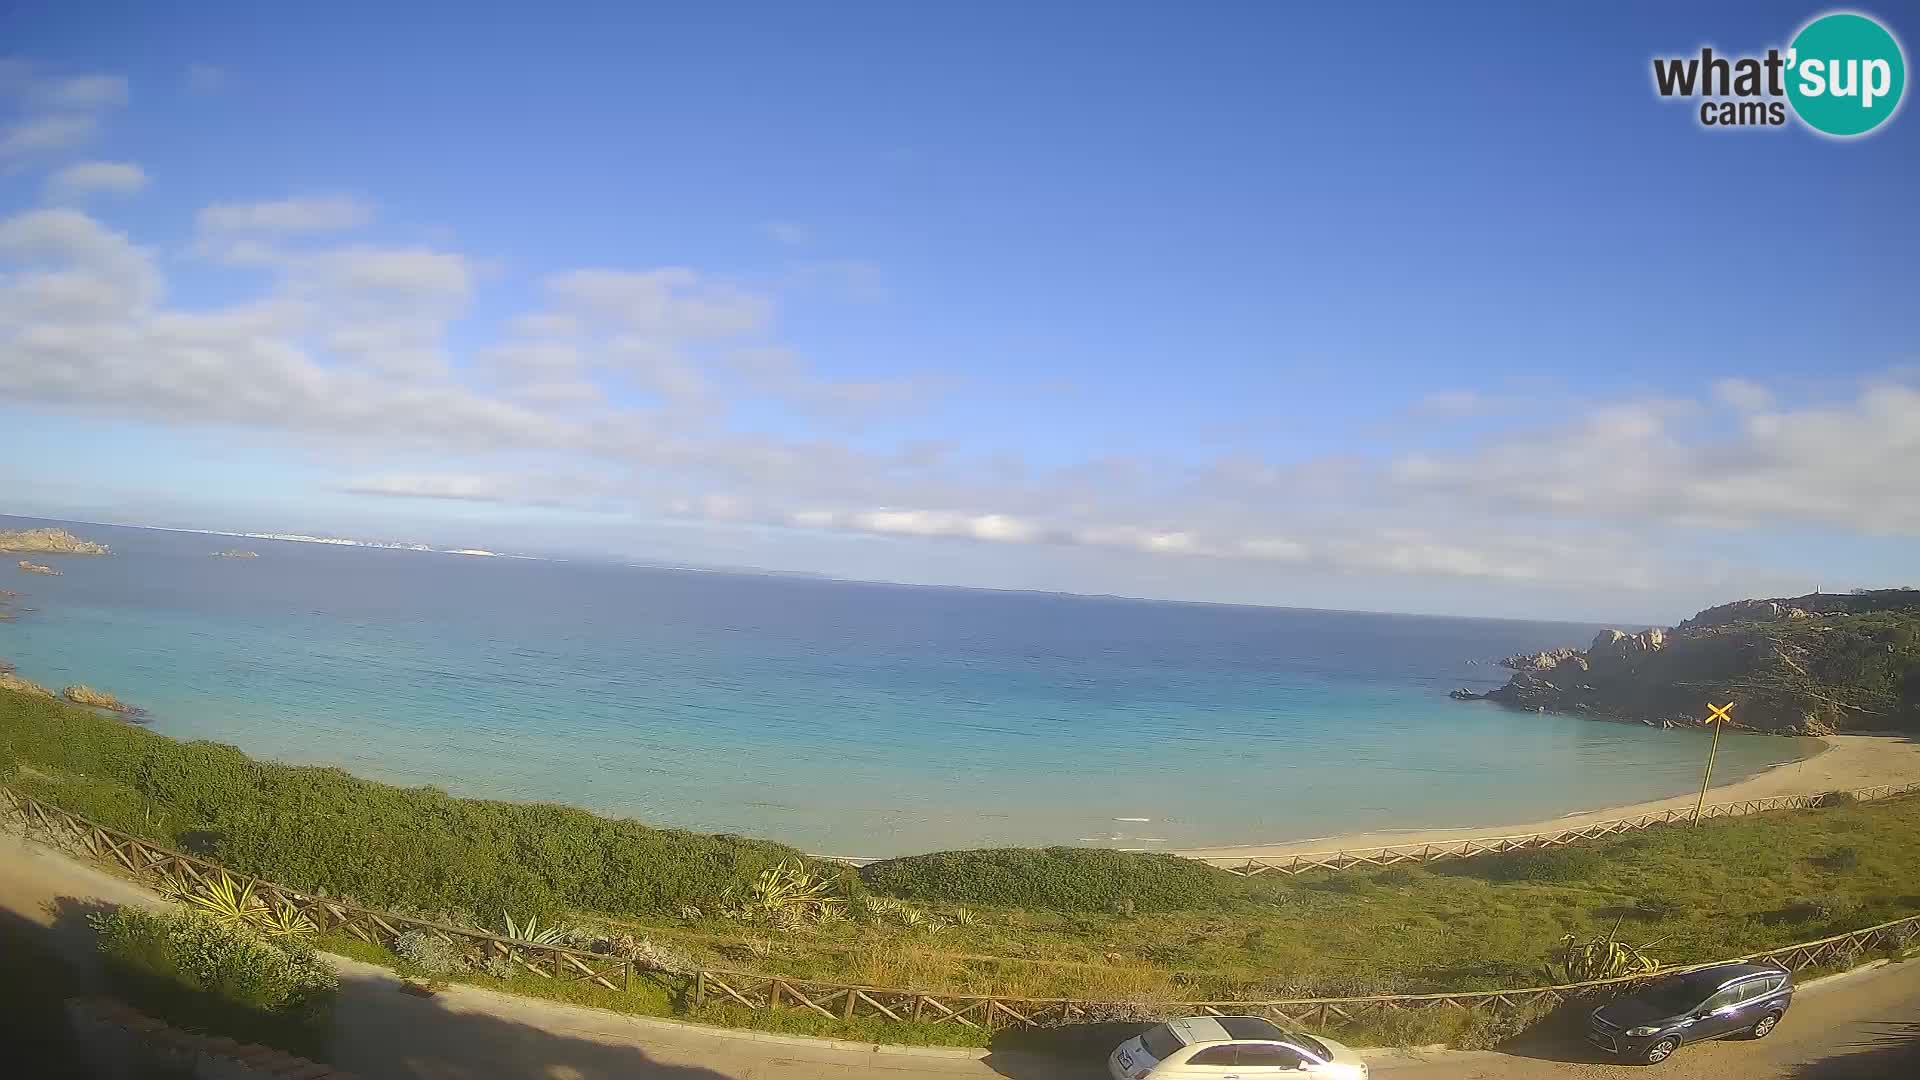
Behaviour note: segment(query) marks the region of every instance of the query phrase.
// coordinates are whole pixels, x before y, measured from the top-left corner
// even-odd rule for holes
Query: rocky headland
[[[1811,735],[1856,731],[1920,730],[1920,589],[1893,589],[1735,602],[1710,608],[1671,628],[1601,631],[1585,650],[1565,648],[1506,658],[1500,663],[1516,671],[1506,685],[1483,694],[1458,689],[1450,695],[1459,700],[1488,700],[1513,708],[1578,714],[1659,725],[1695,725],[1704,721],[1709,703],[1734,702],[1732,725],[1756,731]]]
[[[32,529],[0,532],[0,552],[72,555],[109,555],[111,550],[106,546],[77,537],[61,529],[51,528]]]

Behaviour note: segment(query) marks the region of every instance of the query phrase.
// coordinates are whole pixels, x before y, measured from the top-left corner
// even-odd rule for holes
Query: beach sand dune
[[[1849,734],[1823,737],[1825,748],[1810,758],[1785,764],[1730,784],[1711,788],[1708,803],[1817,793],[1920,782],[1920,739],[1902,734]],[[1697,793],[1576,813],[1531,823],[1427,830],[1385,830],[1264,844],[1179,849],[1175,854],[1208,859],[1268,858],[1338,850],[1451,842],[1472,838],[1508,836],[1564,830],[1610,820],[1694,807]]]

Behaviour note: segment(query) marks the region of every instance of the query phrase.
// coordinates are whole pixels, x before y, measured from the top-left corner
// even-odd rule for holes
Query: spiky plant
[[[558,945],[562,944],[566,934],[565,928],[556,925],[543,928],[537,926],[537,917],[530,915],[524,923],[517,923],[510,914],[502,913],[506,928],[501,936],[515,941],[539,945]]]
[[[739,895],[730,897],[723,910],[731,917],[789,927],[799,923],[820,921],[828,913],[847,901],[833,894],[834,882],[825,876],[811,872],[802,864],[784,861],[760,874]]]
[[[1545,965],[1547,978],[1557,984],[1577,983],[1651,973],[1660,967],[1659,961],[1643,952],[1658,942],[1649,942],[1637,947],[1616,938],[1618,922],[1603,935],[1582,943],[1571,933],[1562,938],[1560,958]]]

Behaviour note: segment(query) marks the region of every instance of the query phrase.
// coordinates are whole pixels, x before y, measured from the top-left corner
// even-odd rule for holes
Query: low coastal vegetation
[[[1920,590],[1904,588],[1733,602],[1704,610],[1670,630],[1603,631],[1585,651],[1563,648],[1502,661],[1517,671],[1507,684],[1484,695],[1455,690],[1456,698],[1484,698],[1513,707],[1656,723],[1695,724],[1705,718],[1708,701],[1734,701],[1733,724],[1756,730],[1808,734],[1874,730],[1920,731]]]
[[[61,529],[53,528],[37,528],[24,530],[0,531],[0,552],[75,555],[106,555],[111,553],[107,546],[83,539]]]
[[[114,994],[148,1015],[189,1031],[226,1036],[314,1058],[324,1058],[338,979],[307,945],[265,937],[245,926],[222,922],[204,913],[186,910],[149,911],[123,906],[89,918]]]
[[[309,892],[498,931],[510,916],[519,932],[555,932],[587,947],[658,958],[641,966],[658,974],[632,993],[555,986],[507,972],[513,988],[637,1011],[685,1010],[681,971],[697,966],[934,991],[1153,1003],[1485,989],[1549,982],[1550,963],[1573,964],[1567,938],[1631,942],[1663,964],[1703,961],[1775,947],[1920,913],[1920,798],[1911,797],[1726,819],[1607,838],[1575,848],[1528,851],[1414,867],[1247,878],[1172,857],[1079,849],[951,852],[889,860],[853,872],[769,842],[660,830],[563,807],[489,802],[370,783],[340,771],[254,762],[228,746],[179,742],[40,696],[0,693],[0,781],[101,822]],[[388,950],[328,940],[323,947],[363,952],[405,966]],[[502,974],[465,968],[452,977],[485,980]],[[403,962],[433,967],[430,946]],[[792,1017],[754,1020],[793,1027]]]

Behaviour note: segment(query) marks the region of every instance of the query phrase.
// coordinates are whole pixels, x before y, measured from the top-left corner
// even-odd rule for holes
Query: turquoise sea
[[[1683,792],[1697,785],[1707,736],[1450,701],[1447,690],[1503,682],[1497,656],[1588,641],[1597,626],[1170,603],[1062,595],[931,588],[331,546],[88,525],[69,529],[113,546],[113,557],[61,560],[57,579],[0,570],[24,614],[0,627],[0,652],[26,676],[52,685],[85,681],[149,709],[154,731],[231,743],[258,757],[341,766],[364,776],[479,796],[564,802],[663,825],[773,837],[820,853],[870,856],[983,845],[1091,844],[1144,849],[1296,839],[1377,828],[1497,825]],[[1729,780],[1812,752],[1810,739],[1724,737],[1715,774]],[[235,545],[259,552],[257,560],[210,558]],[[45,523],[0,517],[0,529]]]

